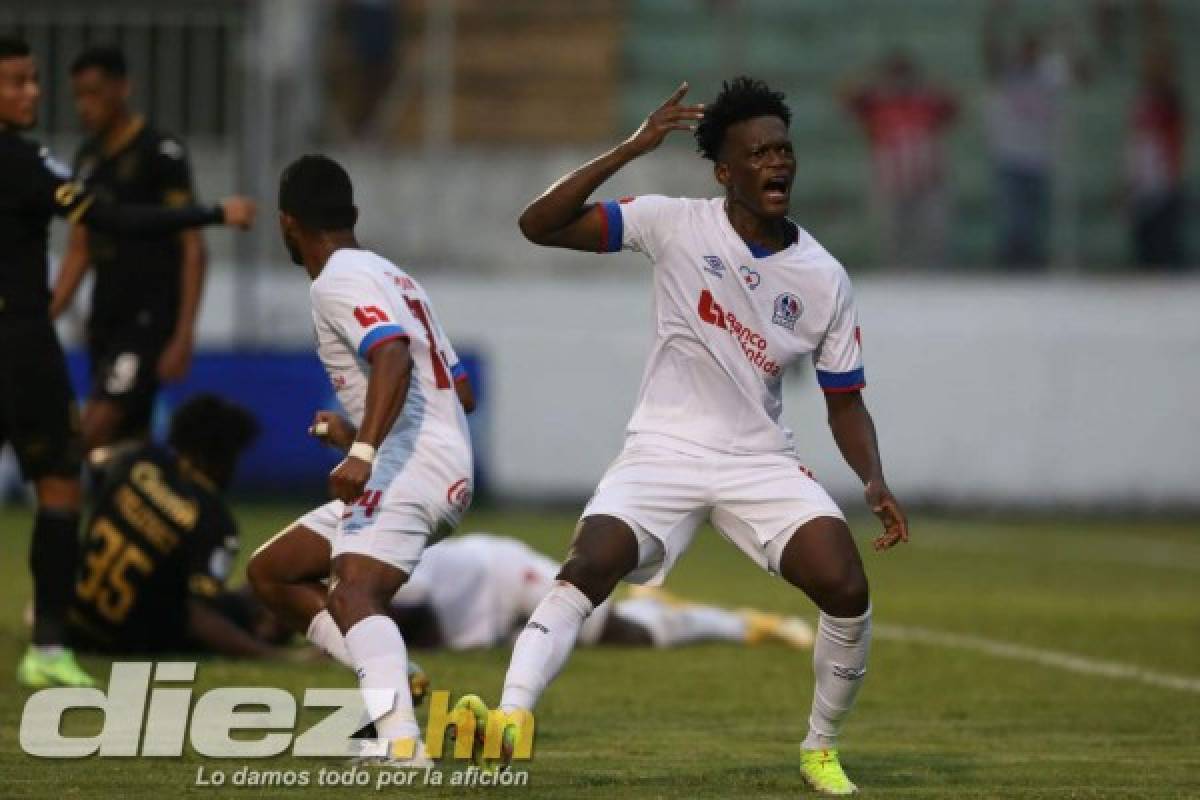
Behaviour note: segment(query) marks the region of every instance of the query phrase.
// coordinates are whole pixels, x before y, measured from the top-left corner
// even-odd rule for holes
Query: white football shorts
[[[603,477],[581,516],[608,515],[626,522],[639,541],[639,565],[624,580],[659,586],[680,556],[686,551],[700,525],[707,519],[727,539],[760,566],[775,575],[785,546],[799,526],[819,517],[845,518],[839,507],[793,454],[732,455],[696,448],[683,442],[676,446],[643,436],[632,437]]]
[[[471,497],[471,480],[469,474],[458,475],[444,468],[434,469],[407,468],[381,488],[374,488],[369,481],[367,491],[354,503],[348,505],[335,499],[303,515],[295,522],[328,539],[331,544],[331,559],[346,553],[362,554],[398,568],[411,575],[425,547],[456,528],[469,505]]]

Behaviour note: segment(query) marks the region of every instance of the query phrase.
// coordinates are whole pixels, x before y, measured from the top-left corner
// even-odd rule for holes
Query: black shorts
[[[90,400],[104,400],[116,404],[121,410],[121,421],[114,435],[117,440],[144,436],[150,427],[155,401],[160,385],[158,377],[158,362],[169,337],[165,334],[134,325],[127,328],[111,330],[93,330],[89,336],[89,351],[91,371],[91,387]]]
[[[0,447],[10,442],[15,450],[22,475],[27,481],[45,477],[77,478],[80,474],[82,453],[78,408],[71,388],[64,355],[55,331],[47,316],[10,318],[0,313]]]

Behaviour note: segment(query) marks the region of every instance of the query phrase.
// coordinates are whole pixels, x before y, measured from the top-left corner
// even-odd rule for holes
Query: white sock
[[[394,704],[383,705],[368,699],[366,705],[380,738],[390,740],[419,737],[419,729],[414,715],[407,674],[407,652],[402,636],[391,618],[381,615],[372,615],[355,624],[345,635],[345,642],[362,689],[387,689],[395,692]]]
[[[673,606],[653,598],[637,598],[619,602],[614,609],[614,613],[623,618],[631,620],[647,630],[656,647],[663,648],[673,647],[701,641],[744,641],[746,633],[746,623],[738,613],[721,608],[696,604]]]
[[[313,617],[306,634],[306,638],[323,652],[333,658],[346,667],[353,669],[354,664],[346,645],[345,638],[326,608],[322,610]]]
[[[813,653],[815,679],[814,696],[809,723],[809,731],[802,745],[803,749],[826,749],[835,747],[840,728],[853,705],[865,675],[871,635],[871,607],[858,617],[839,618],[820,613]]]
[[[67,651],[66,646],[59,644],[52,645],[33,645],[33,650],[43,657],[52,658],[57,658]]]
[[[532,710],[539,696],[563,667],[574,645],[582,624],[593,609],[591,601],[575,586],[564,582],[556,585],[538,605],[522,633],[518,636],[505,680],[500,707],[504,711],[519,709]]]

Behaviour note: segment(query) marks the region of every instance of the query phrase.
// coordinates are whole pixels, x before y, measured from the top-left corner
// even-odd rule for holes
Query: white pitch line
[[[1081,674],[1133,681],[1157,687],[1200,694],[1200,678],[1163,673],[1124,663],[1094,659],[1062,652],[1021,645],[977,636],[951,633],[911,626],[880,624],[873,626],[873,636],[891,641],[920,643],[983,653],[997,657],[1030,662]]]

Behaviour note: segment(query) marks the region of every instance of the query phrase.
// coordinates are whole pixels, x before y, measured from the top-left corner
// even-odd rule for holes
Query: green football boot
[[[54,654],[47,654],[30,645],[17,668],[17,680],[20,685],[32,689],[55,687],[91,688],[96,685],[94,680],[77,662],[71,650],[65,648],[59,649]]]
[[[801,750],[801,773],[806,783],[818,793],[834,796],[845,796],[857,793],[857,787],[847,777],[840,763],[836,749],[823,749],[819,750]]]

